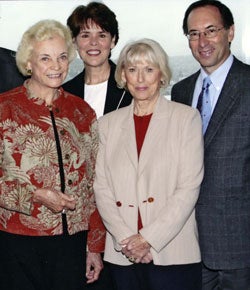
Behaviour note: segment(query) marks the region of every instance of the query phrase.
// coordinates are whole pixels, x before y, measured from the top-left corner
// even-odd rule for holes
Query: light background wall
[[[189,50],[187,40],[181,29],[183,16],[186,9],[193,1],[187,0],[104,0],[103,2],[107,5],[116,13],[119,24],[120,39],[117,45],[113,50],[111,59],[116,60],[122,47],[129,41],[145,37],[154,39],[161,44],[169,56],[173,72],[173,82],[177,81],[198,68],[198,64],[193,59]],[[67,18],[76,6],[81,5],[86,5],[90,0],[38,1],[0,1],[0,46],[16,50],[21,37],[23,33],[29,26],[42,19],[51,18],[58,20],[65,24]],[[232,52],[244,62],[250,63],[250,0],[222,0],[231,10],[234,16],[236,29],[235,38],[232,44]],[[75,74],[76,65],[71,70],[71,74]]]

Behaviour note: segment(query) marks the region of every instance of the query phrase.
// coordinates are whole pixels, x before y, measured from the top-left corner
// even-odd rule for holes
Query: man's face
[[[190,13],[187,20],[188,32],[189,33],[193,31],[203,32],[207,29],[213,27],[216,29],[219,29],[216,36],[211,38],[207,38],[203,33],[200,34],[198,40],[189,40],[189,46],[195,59],[196,59],[208,74],[210,74],[214,71],[226,60],[230,53],[230,43],[233,39],[234,35],[234,26],[232,26],[228,29],[223,28],[223,22],[219,11],[215,6],[208,6],[196,8]]]

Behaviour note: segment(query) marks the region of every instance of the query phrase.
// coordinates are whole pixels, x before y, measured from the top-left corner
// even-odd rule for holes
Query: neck
[[[53,105],[53,101],[58,98],[59,94],[59,92],[58,88],[52,88],[41,86],[41,85],[36,83],[31,79],[27,82],[26,86],[29,97],[31,97],[39,99],[44,101],[46,105],[50,107],[51,106]]]
[[[156,103],[158,98],[154,98],[153,100],[145,100],[141,101],[135,100],[134,103],[134,114],[138,116],[143,116],[148,115],[153,113],[155,106]]]
[[[84,80],[85,84],[91,85],[92,84],[98,84],[107,81],[110,75],[110,66],[108,62],[104,64],[104,65],[96,67],[88,66],[85,67],[85,78]]]

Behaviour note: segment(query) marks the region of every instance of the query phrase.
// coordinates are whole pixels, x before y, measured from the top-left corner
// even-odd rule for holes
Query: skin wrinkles
[[[232,26],[228,29],[223,29],[219,31],[217,36],[212,38],[206,38],[204,34],[200,34],[200,39],[192,41],[189,40],[189,46],[195,59],[197,60],[208,74],[210,74],[218,68],[227,58],[230,54],[230,44],[234,37],[234,26]],[[216,7],[210,6],[195,8],[189,15],[187,22],[188,26],[188,31],[194,30],[202,32],[206,29],[212,26],[218,28],[223,27],[223,22],[219,11]]]
[[[135,114],[140,116],[141,115],[152,113],[155,104],[159,96],[161,75],[160,69],[154,65],[145,60],[134,64],[128,65],[123,69],[122,73],[122,77],[123,81],[127,83],[128,89],[133,96],[135,101]]]
[[[53,98],[55,89],[61,86],[62,83],[66,77],[68,70],[69,62],[68,58],[67,47],[65,41],[62,37],[58,36],[54,36],[53,38],[47,40],[36,42],[34,45],[34,49],[31,58],[27,64],[27,68],[32,71],[32,77],[29,83],[29,87],[32,91],[39,92],[39,97],[47,101],[46,103],[51,103]]]

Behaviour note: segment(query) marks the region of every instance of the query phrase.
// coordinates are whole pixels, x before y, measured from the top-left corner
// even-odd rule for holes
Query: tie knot
[[[211,80],[209,76],[208,76],[203,80],[203,84],[202,88],[204,89],[208,89],[208,88],[211,84]]]

